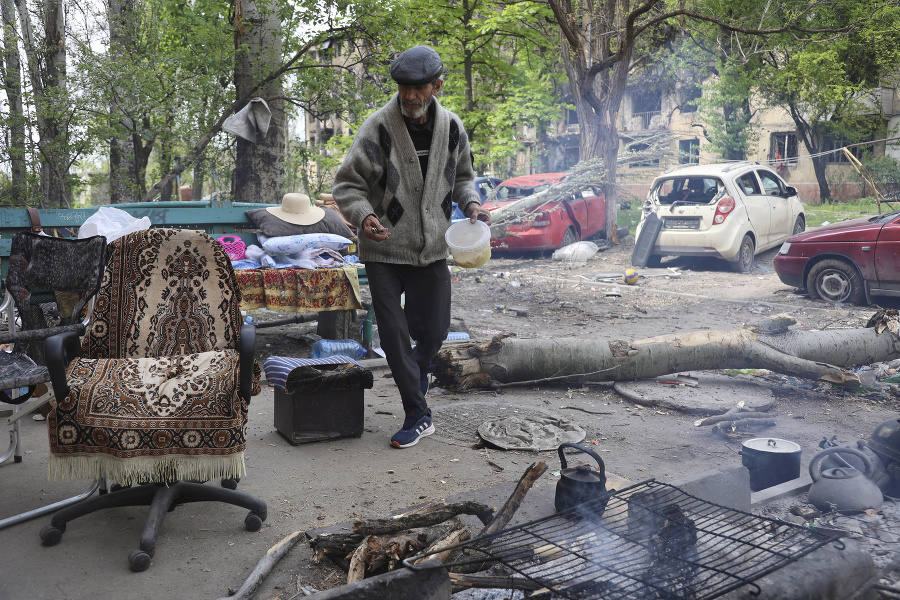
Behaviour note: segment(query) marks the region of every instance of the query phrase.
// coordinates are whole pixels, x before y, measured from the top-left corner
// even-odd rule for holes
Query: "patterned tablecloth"
[[[283,312],[304,312],[357,309],[362,308],[359,289],[358,268],[348,264],[344,267],[312,269],[256,269],[236,270],[235,272],[242,295],[241,310],[266,309]]]

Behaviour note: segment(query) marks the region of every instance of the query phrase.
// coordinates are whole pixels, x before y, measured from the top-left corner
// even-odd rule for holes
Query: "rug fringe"
[[[125,486],[150,482],[168,482],[184,480],[205,481],[226,478],[243,478],[246,474],[244,452],[224,456],[183,456],[145,457],[122,459],[106,455],[62,455],[51,454],[48,466],[48,479],[52,481],[93,479],[102,478]]]

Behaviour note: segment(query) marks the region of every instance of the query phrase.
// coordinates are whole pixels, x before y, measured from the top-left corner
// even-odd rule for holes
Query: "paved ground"
[[[533,461],[545,459],[554,471],[559,464],[555,452],[515,452],[478,448],[446,431],[403,452],[388,448],[387,441],[403,419],[395,387],[385,371],[376,371],[376,387],[366,393],[365,432],[362,437],[292,446],[273,429],[273,390],[267,386],[251,407],[247,476],[239,488],[266,499],[270,516],[258,534],[243,530],[243,509],[203,504],[181,506],[167,516],[152,567],[142,574],[128,569],[127,553],[137,546],[145,510],[138,508],[116,509],[72,521],[58,547],[42,548],[37,533],[49,516],[0,531],[0,599],[216,599],[239,587],[268,548],[289,533],[387,512],[428,500],[449,497],[518,478]],[[583,266],[568,266],[546,259],[527,257],[492,260],[484,270],[455,272],[453,317],[476,337],[511,331],[523,336],[588,336],[612,339],[634,339],[678,331],[734,328],[786,310],[796,316],[805,329],[860,327],[873,312],[871,308],[835,307],[813,302],[782,285],[771,271],[772,252],[762,258],[759,269],[748,275],[734,275],[717,263],[667,263],[680,269],[680,278],[646,277],[639,286],[627,287],[597,280],[598,275],[619,273],[628,263],[630,248],[608,250]],[[429,399],[438,412],[458,402],[490,402],[516,410],[542,409],[569,417],[587,430],[586,443],[599,452],[610,472],[634,481],[653,477],[669,482],[716,468],[740,465],[740,440],[725,439],[693,425],[696,416],[671,404],[636,403],[603,386],[576,388],[544,385],[503,392],[435,393]],[[802,445],[805,465],[824,435],[844,443],[868,436],[877,424],[898,414],[894,394],[845,394],[827,387],[776,377],[741,376],[737,382],[750,398],[776,400],[776,425],[762,435],[794,440]],[[24,425],[25,462],[0,466],[0,518],[72,495],[86,486],[86,482],[56,483],[46,481],[47,448],[45,424],[26,419]],[[288,600],[303,585],[323,589],[341,584],[344,575],[331,565],[313,565],[310,549],[301,543],[283,560],[262,587],[256,598]],[[678,391],[682,405],[733,403],[724,373],[697,373],[700,387]],[[269,353],[305,352],[294,337],[268,332],[259,340]],[[551,495],[557,480],[548,472],[534,491]],[[528,318],[496,307],[525,307]]]

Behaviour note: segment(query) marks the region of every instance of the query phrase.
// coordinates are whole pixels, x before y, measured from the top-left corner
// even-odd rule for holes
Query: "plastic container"
[[[470,339],[470,335],[465,332],[449,332],[446,337],[445,341],[457,341],[466,340]]]
[[[490,229],[484,222],[478,221],[474,224],[468,220],[455,222],[446,231],[445,238],[453,256],[454,262],[462,268],[476,268],[486,263],[491,258],[490,237]]]
[[[311,358],[321,358],[339,355],[347,356],[354,359],[360,359],[364,357],[366,353],[365,348],[357,341],[352,339],[336,340],[321,339],[315,342],[311,349]]]

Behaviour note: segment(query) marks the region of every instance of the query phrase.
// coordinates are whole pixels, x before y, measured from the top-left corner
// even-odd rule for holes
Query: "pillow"
[[[263,234],[270,237],[276,237],[297,235],[313,233],[330,233],[348,238],[353,237],[353,232],[346,224],[338,211],[330,208],[325,208],[325,215],[320,221],[311,225],[299,225],[286,222],[270,213],[264,208],[259,208],[246,211],[246,215]]]
[[[343,250],[352,245],[352,241],[342,236],[328,233],[311,233],[311,234],[271,237],[262,241],[262,248],[270,254],[280,254],[295,255],[309,249],[316,248],[328,248],[336,250]]]

